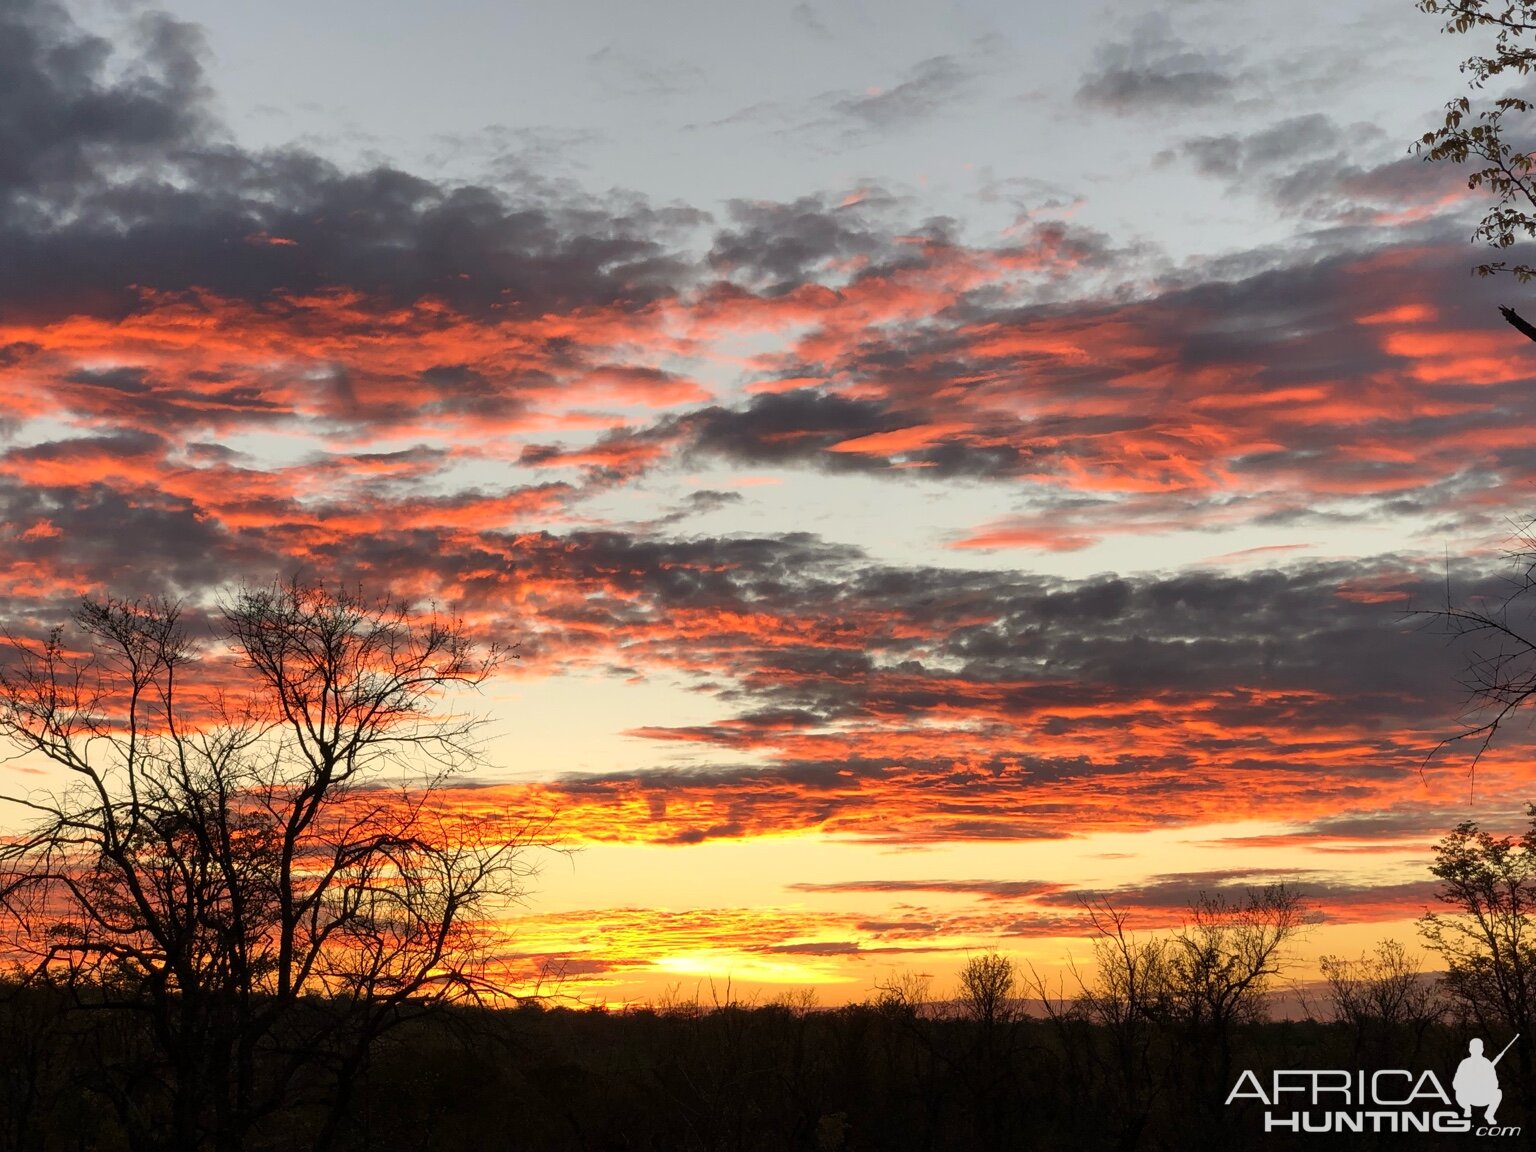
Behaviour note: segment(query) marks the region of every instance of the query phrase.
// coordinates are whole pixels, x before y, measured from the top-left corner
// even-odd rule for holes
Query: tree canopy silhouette
[[[1462,95],[1447,102],[1441,127],[1423,134],[1412,149],[1427,160],[1477,164],[1467,177],[1468,188],[1490,192],[1495,200],[1474,231],[1473,238],[1502,251],[1522,240],[1536,239],[1536,183],[1532,183],[1536,157],[1522,142],[1530,137],[1529,126],[1510,127],[1505,118],[1530,113],[1536,105],[1519,94],[1509,93],[1475,106],[1472,97]],[[1536,49],[1526,37],[1536,32],[1536,0],[1419,0],[1418,6],[1423,12],[1444,16],[1443,32],[1455,34],[1492,30],[1496,35],[1490,52],[1470,55],[1460,66],[1475,93],[1500,77],[1525,77],[1536,67]],[[1523,283],[1536,276],[1536,270],[1530,264],[1497,259],[1476,266],[1476,273],[1486,276],[1508,271]],[[1536,328],[1511,308],[1500,307],[1504,319],[1529,339],[1536,340]]]
[[[488,928],[503,902],[522,893],[538,829],[501,818],[458,820],[438,801],[444,783],[480,760],[476,720],[439,711],[443,690],[484,680],[501,654],[476,651],[458,619],[415,611],[397,601],[296,581],[241,590],[219,607],[202,650],[191,642],[182,608],[166,599],[86,599],[64,627],[33,643],[15,639],[0,669],[0,729],[26,766],[45,769],[52,785],[4,796],[32,819],[30,829],[0,845],[0,891],[14,955],[28,979],[68,989],[80,1004],[124,1013],[126,1042],[104,1057],[99,1082],[135,1146],[232,1150],[246,1146],[275,1112],[301,1105],[339,1115],[379,1036],[403,1018],[487,988]]]
[[[1426,913],[1418,923],[1426,945],[1446,962],[1443,986],[1486,1035],[1504,1033],[1520,1036],[1516,1051],[1519,1097],[1527,1104],[1536,1097],[1536,1047],[1530,1038],[1536,1025],[1536,882],[1536,806],[1527,806],[1530,825],[1521,837],[1497,836],[1481,829],[1475,821],[1463,821],[1436,845],[1431,872],[1440,881],[1434,897],[1450,911]]]

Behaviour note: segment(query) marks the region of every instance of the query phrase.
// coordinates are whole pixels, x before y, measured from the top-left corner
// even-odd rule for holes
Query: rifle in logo
[[[1472,1038],[1468,1043],[1469,1055],[1461,1061],[1453,1081],[1453,1087],[1458,1105],[1462,1108],[1465,1117],[1470,1118],[1474,1107],[1483,1108],[1486,1122],[1491,1125],[1495,1123],[1495,1112],[1502,1099],[1502,1091],[1499,1086],[1496,1065],[1519,1038],[1517,1034],[1491,1061],[1483,1056],[1483,1041],[1479,1038]]]

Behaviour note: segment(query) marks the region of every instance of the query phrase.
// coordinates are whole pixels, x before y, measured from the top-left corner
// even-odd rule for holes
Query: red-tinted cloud
[[[1392,519],[1412,532],[1499,523],[1536,478],[1531,350],[1498,319],[1490,286],[1465,279],[1462,231],[1434,215],[1453,200],[1400,163],[1370,170],[1311,163],[1277,183],[1285,138],[1333,147],[1326,124],[1230,142],[1228,178],[1261,188],[1286,210],[1341,226],[1324,238],[1169,273],[1098,233],[1058,222],[1023,223],[999,244],[976,243],[942,220],[911,228],[881,194],[732,205],[715,221],[694,209],[452,186],[391,168],[348,172],[301,148],[253,154],[222,142],[203,103],[193,36],[167,27],[163,57],[119,69],[53,5],[25,2],[0,12],[0,67],[18,95],[0,107],[0,378],[7,387],[0,458],[0,566],[6,623],[26,633],[64,616],[79,593],[177,590],[195,604],[215,587],[297,570],[456,602],[485,636],[517,641],[532,673],[650,677],[709,696],[715,718],[685,726],[662,714],[632,727],[633,764],[601,775],[459,790],[458,809],[547,813],[570,840],[677,843],[808,830],[881,841],[1042,838],[1260,817],[1314,830],[1330,819],[1406,809],[1465,787],[1464,762],[1423,762],[1453,707],[1445,697],[1461,657],[1405,627],[1394,607],[1411,593],[1436,604],[1440,575],[1407,556],[1292,564],[1280,571],[1109,576],[1076,581],[966,567],[967,551],[1065,552],[1117,535]],[[670,535],[675,513],[604,529],[584,499],[625,486],[642,500],[701,463],[769,476],[800,469],[884,479],[896,495],[983,483],[1006,496],[1009,515],[957,528],[939,564],[893,564],[807,533]],[[777,949],[866,946],[848,925],[810,936],[786,923],[765,937]],[[1524,786],[1518,746],[1487,760],[1478,787],[1501,799]],[[1468,564],[1454,573],[1469,595],[1499,596],[1491,573]],[[1180,157],[1219,166],[1222,148],[1190,142]],[[1030,925],[1065,915],[1040,891]]]

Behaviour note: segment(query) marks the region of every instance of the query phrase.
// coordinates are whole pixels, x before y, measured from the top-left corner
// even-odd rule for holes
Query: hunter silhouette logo
[[[1485,1120],[1490,1125],[1495,1124],[1495,1112],[1502,1099],[1496,1068],[1499,1061],[1519,1037],[1519,1033],[1491,1061],[1483,1056],[1484,1042],[1479,1038],[1473,1038],[1468,1042],[1469,1055],[1461,1061],[1453,1080],[1453,1087],[1457,1104],[1461,1106],[1465,1117],[1470,1118],[1474,1107],[1485,1108]]]
[[[1297,1134],[1349,1133],[1462,1133],[1477,1136],[1519,1136],[1521,1127],[1496,1125],[1495,1116],[1503,1098],[1496,1066],[1520,1038],[1517,1033],[1492,1060],[1485,1057],[1482,1038],[1470,1039],[1467,1056],[1458,1065],[1448,1093],[1432,1069],[1275,1069],[1265,1079],[1251,1069],[1242,1071],[1228,1096],[1227,1106],[1250,1100],[1262,1109],[1260,1116],[1264,1132],[1286,1131]],[[1482,1110],[1482,1121],[1474,1127],[1473,1110]]]

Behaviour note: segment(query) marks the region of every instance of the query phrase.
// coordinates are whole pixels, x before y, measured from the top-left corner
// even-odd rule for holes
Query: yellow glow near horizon
[[[1091,977],[1092,931],[1073,894],[1098,893],[1131,910],[1130,929],[1137,935],[1169,930],[1181,920],[1179,907],[1135,910],[1140,890],[1162,877],[1188,877],[1191,893],[1204,886],[1240,898],[1245,887],[1283,879],[1326,884],[1355,874],[1389,885],[1427,880],[1428,848],[1413,843],[1265,843],[1289,830],[1276,823],[1232,822],[1139,833],[1115,833],[1052,841],[991,841],[930,844],[914,850],[849,838],[810,834],[706,842],[687,846],[600,843],[545,871],[529,910],[506,925],[519,953],[567,957],[576,969],[597,968],[569,978],[567,991],[612,1004],[652,1001],[676,991],[679,978],[728,984],[742,995],[778,995],[786,986],[815,987],[828,1003],[863,1000],[901,973],[926,973],[935,997],[949,996],[966,957],[993,949],[1012,957],[1051,988],[1073,992],[1077,975]],[[1368,911],[1363,920],[1311,923],[1293,944],[1290,964],[1277,986],[1318,981],[1320,955],[1356,957],[1387,935],[1400,940],[1430,968],[1434,958],[1422,955],[1413,922],[1422,907]],[[1046,900],[1000,886],[1012,881],[1062,884],[1066,897],[1043,888]],[[1259,842],[1243,851],[1241,870],[1229,870],[1233,840]],[[1217,886],[1229,874],[1237,883]]]

